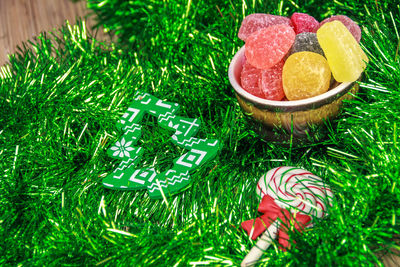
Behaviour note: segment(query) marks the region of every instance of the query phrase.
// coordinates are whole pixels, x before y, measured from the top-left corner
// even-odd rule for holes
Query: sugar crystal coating
[[[238,36],[241,40],[246,41],[247,38],[254,32],[260,29],[269,27],[270,26],[274,25],[285,24],[290,26],[292,25],[290,19],[286,17],[273,15],[269,14],[255,13],[247,16],[244,19],[239,30]]]
[[[339,82],[352,82],[358,79],[366,67],[366,63],[368,63],[368,58],[361,48],[354,37],[341,21],[336,20],[324,24],[317,32],[317,38],[325,54],[335,80]]]
[[[354,37],[358,43],[361,39],[361,30],[360,28],[353,20],[346,16],[342,15],[334,15],[336,16],[331,16],[331,17],[324,20],[319,24],[319,28],[320,28],[326,23],[334,21],[338,21],[342,22]]]
[[[295,33],[297,34],[305,32],[314,32],[318,29],[319,23],[315,18],[307,14],[303,13],[293,13],[291,17],[291,21],[293,25]]]
[[[317,53],[323,56],[324,56],[324,53],[318,41],[316,33],[306,32],[304,32],[296,35],[294,43],[290,51],[290,55],[291,54],[303,51],[308,51]]]
[[[280,25],[275,25],[265,28],[259,30],[251,34],[247,39],[245,46],[245,54],[247,59],[250,64],[257,68],[262,69],[266,69],[270,68],[275,65],[285,57],[294,42],[295,34],[293,30],[289,25]]]
[[[242,69],[241,74],[241,85],[243,89],[253,95],[258,97],[263,98],[264,96],[263,92],[260,89],[258,85],[260,77],[261,77],[261,70],[260,70],[256,68],[251,65],[246,61]]]
[[[289,100],[299,100],[308,98],[322,94],[328,91],[331,77],[331,72],[328,64],[325,58],[319,54],[312,52],[303,51],[290,55],[286,61],[283,67],[282,79],[283,83],[284,93]]]
[[[282,72],[284,61],[282,60],[274,66],[268,69],[262,70],[260,78],[258,84],[260,89],[263,93],[263,98],[271,100],[279,101],[283,99],[285,95],[283,90],[282,79]]]

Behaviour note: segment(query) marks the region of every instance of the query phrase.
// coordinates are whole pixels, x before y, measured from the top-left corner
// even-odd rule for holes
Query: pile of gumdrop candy
[[[361,29],[355,22],[345,15],[336,15],[319,22],[310,15],[302,13],[294,13],[290,18],[276,15],[256,13],[246,16],[241,25],[238,36],[245,42],[245,59],[241,74],[241,84],[244,89],[251,94],[264,99],[279,101],[284,100],[298,100],[313,97],[326,92],[335,84],[343,82],[354,82],[360,77],[368,62],[368,58],[359,45],[361,37]]]

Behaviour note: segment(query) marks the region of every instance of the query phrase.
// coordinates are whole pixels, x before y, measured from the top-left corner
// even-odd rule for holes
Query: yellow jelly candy
[[[317,35],[318,41],[325,54],[335,80],[339,82],[352,82],[357,80],[366,67],[366,63],[368,63],[368,58],[361,48],[360,46],[348,29],[344,25],[341,21],[334,21],[323,24],[318,30]]]
[[[298,100],[312,97],[327,92],[329,88],[331,76],[331,72],[326,59],[322,55],[312,52],[304,51],[295,53],[289,56],[283,67],[282,78],[284,92],[288,100]]]

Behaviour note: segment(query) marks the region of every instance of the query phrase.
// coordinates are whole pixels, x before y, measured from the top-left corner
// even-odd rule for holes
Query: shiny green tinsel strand
[[[396,51],[400,21],[399,7],[388,1],[369,1],[364,5],[356,1],[315,3],[308,1],[212,1],[208,3],[193,1],[91,1],[88,5],[98,14],[99,22],[119,34],[120,44],[102,45],[89,36],[84,26],[65,25],[58,34],[44,34],[22,48],[21,52],[11,57],[10,65],[0,68],[0,238],[0,264],[5,265],[184,265],[227,264],[238,265],[253,244],[240,228],[240,222],[255,217],[258,203],[254,192],[257,179],[269,169],[282,165],[301,166],[326,179],[335,192],[336,199],[326,218],[314,221],[314,227],[302,233],[291,234],[298,244],[284,253],[272,246],[262,258],[262,263],[272,265],[366,265],[379,264],[379,255],[390,249],[396,249],[395,237],[399,235],[399,134],[398,85],[400,80],[399,61]],[[329,126],[328,138],[311,146],[294,145],[288,148],[260,141],[240,111],[226,76],[229,60],[242,44],[236,37],[242,16],[256,12],[289,15],[295,11],[310,13],[320,20],[332,14],[346,14],[362,24],[363,30],[362,44],[371,60],[356,100],[346,102],[342,115]],[[117,165],[104,152],[121,134],[115,127],[115,122],[124,111],[137,89],[151,93],[162,99],[181,104],[183,116],[200,118],[203,126],[199,137],[220,139],[224,149],[215,161],[192,175],[193,183],[189,190],[164,201],[151,201],[145,192],[122,192],[103,189],[101,179]],[[157,128],[153,119],[147,118],[141,145],[147,149],[144,164],[165,168],[180,151],[168,141],[170,133]]]

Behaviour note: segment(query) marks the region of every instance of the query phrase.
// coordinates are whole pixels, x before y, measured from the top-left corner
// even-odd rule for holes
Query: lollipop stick
[[[255,246],[252,247],[252,248],[243,260],[241,264],[242,267],[249,266],[253,266],[259,259],[264,252],[270,245],[272,241],[276,238],[280,224],[280,220],[276,220],[273,224],[271,224],[268,228],[262,235],[257,242]]]

